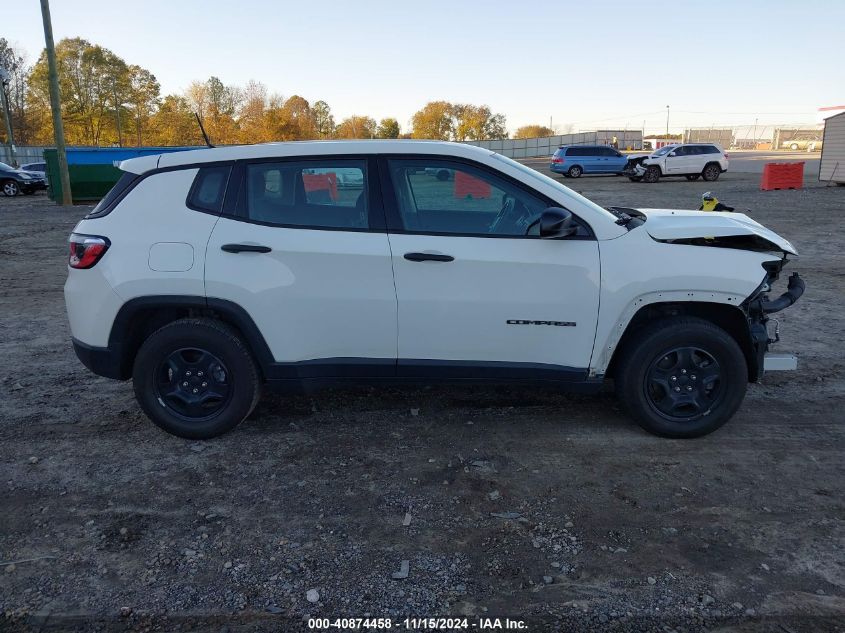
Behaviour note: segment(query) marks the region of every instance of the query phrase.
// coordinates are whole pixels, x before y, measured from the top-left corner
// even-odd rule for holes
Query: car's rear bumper
[[[123,380],[127,378],[122,371],[121,362],[121,355],[118,350],[107,347],[97,347],[88,345],[74,338],[72,341],[74,350],[77,356],[84,366],[94,373],[101,376],[109,378]]]

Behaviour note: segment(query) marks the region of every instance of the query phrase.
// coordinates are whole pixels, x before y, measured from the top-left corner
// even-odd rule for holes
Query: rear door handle
[[[411,252],[404,255],[405,260],[417,262],[427,261],[450,262],[454,260],[454,257],[449,255],[425,253]]]
[[[262,253],[269,253],[272,249],[269,247],[261,245],[245,244],[225,244],[221,246],[221,250],[231,253],[249,252]]]

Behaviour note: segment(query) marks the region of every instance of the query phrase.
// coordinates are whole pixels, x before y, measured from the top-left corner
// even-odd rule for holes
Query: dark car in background
[[[550,164],[550,170],[568,177],[576,178],[584,174],[620,174],[627,163],[627,157],[613,147],[597,145],[571,145],[569,146],[561,146],[553,155]]]
[[[0,189],[5,196],[15,196],[20,193],[31,194],[39,190],[45,190],[47,187],[45,177],[36,172],[32,172],[21,169],[16,169],[4,163],[0,163]]]
[[[37,162],[25,164],[21,165],[20,169],[27,172],[34,173],[44,178],[45,182],[48,182],[46,172],[46,162]]]

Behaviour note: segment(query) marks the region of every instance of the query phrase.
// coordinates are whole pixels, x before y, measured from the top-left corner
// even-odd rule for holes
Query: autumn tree
[[[379,123],[376,132],[376,137],[383,139],[395,139],[399,137],[400,131],[400,127],[398,121],[394,118],[383,118]]]
[[[312,107],[312,111],[314,119],[315,127],[318,137],[324,139],[333,137],[335,126],[335,122],[329,106],[325,101],[320,100],[314,103]]]
[[[202,143],[201,133],[196,122],[191,105],[185,97],[176,95],[167,95],[162,100],[157,110],[150,120],[150,135],[146,138],[154,145],[168,146],[189,145],[196,145]]]
[[[376,135],[377,125],[373,118],[366,116],[352,115],[341,122],[337,127],[335,131],[336,138],[343,139],[361,139],[372,138]]]
[[[98,145],[103,141],[116,140],[118,136],[116,120],[121,106],[120,97],[126,94],[128,82],[128,66],[123,60],[109,50],[80,38],[62,39],[56,46],[56,54],[66,136],[68,143]],[[46,55],[43,51],[32,71],[30,78],[30,96],[33,107],[49,108],[48,73]]]
[[[554,136],[554,130],[545,126],[537,124],[532,124],[518,128],[514,134],[514,138],[520,139]]]
[[[445,101],[435,101],[428,103],[412,116],[412,132],[413,138],[422,139],[447,140],[451,139],[454,132],[454,123],[452,113],[453,105]]]
[[[16,143],[21,144],[31,143],[33,139],[33,126],[35,122],[27,106],[28,77],[30,69],[24,52],[13,49],[5,38],[0,38],[0,66],[9,73],[7,92],[11,114],[13,133]],[[6,113],[0,107],[0,121],[4,121],[0,128],[0,135],[5,139],[6,132],[5,119]]]
[[[498,139],[507,138],[505,115],[492,113],[489,107],[485,105],[478,106],[469,104],[453,104],[443,101],[429,102],[412,117],[413,137],[427,139],[464,141],[469,140]]]
[[[492,113],[489,107],[485,105],[477,106],[469,104],[457,104],[452,107],[452,115],[454,119],[454,140],[460,141],[471,140],[499,139],[507,138],[505,115]]]
[[[267,89],[263,83],[250,80],[242,91],[242,98],[237,118],[241,143],[247,143],[266,142],[272,140],[268,132],[265,119],[268,102]]]
[[[155,112],[160,100],[160,86],[155,76],[147,70],[137,65],[130,65],[128,69],[128,86],[127,105],[130,110],[135,130],[135,144],[140,147],[143,143],[144,134],[151,118]]]
[[[225,86],[219,78],[213,76],[203,82],[192,82],[186,91],[185,96],[193,111],[199,115],[212,142],[222,144],[238,143],[239,138],[238,127],[235,119],[235,115],[241,100],[241,92],[236,86]]]

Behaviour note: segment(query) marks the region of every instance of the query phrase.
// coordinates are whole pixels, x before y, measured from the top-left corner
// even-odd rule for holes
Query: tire
[[[692,175],[686,175],[685,177],[687,181],[695,181],[699,179],[700,175],[701,174],[696,174]]]
[[[6,180],[2,182],[2,190],[4,195],[8,197],[12,197],[17,196],[20,192],[20,188],[16,181],[12,180]]]
[[[448,181],[450,177],[450,173],[447,169],[442,169],[437,172],[436,177],[438,181]]]
[[[794,151],[796,151],[799,149],[799,145],[795,143],[793,143],[790,145],[790,149]]]
[[[208,439],[222,434],[234,428],[250,414],[258,402],[261,390],[260,375],[251,353],[235,331],[219,321],[203,318],[185,318],[167,324],[148,337],[136,355],[133,368],[133,380],[136,399],[147,416],[160,428],[179,437],[191,439]]]
[[[642,177],[629,177],[629,180],[632,182],[640,182],[642,179]]]
[[[710,182],[718,180],[721,173],[721,168],[718,164],[714,163],[709,163],[703,168],[701,175],[704,180]]]
[[[583,173],[583,168],[576,165],[569,168],[567,172],[567,175],[572,178],[580,178]]]
[[[659,181],[661,174],[660,167],[653,165],[648,166],[642,178],[643,181],[647,183],[656,183]]]
[[[729,420],[738,409],[746,393],[748,378],[746,360],[738,344],[727,332],[708,321],[693,317],[678,317],[658,320],[641,330],[622,350],[615,374],[616,394],[635,421],[646,430],[657,435],[674,438],[694,438],[713,432]]]

